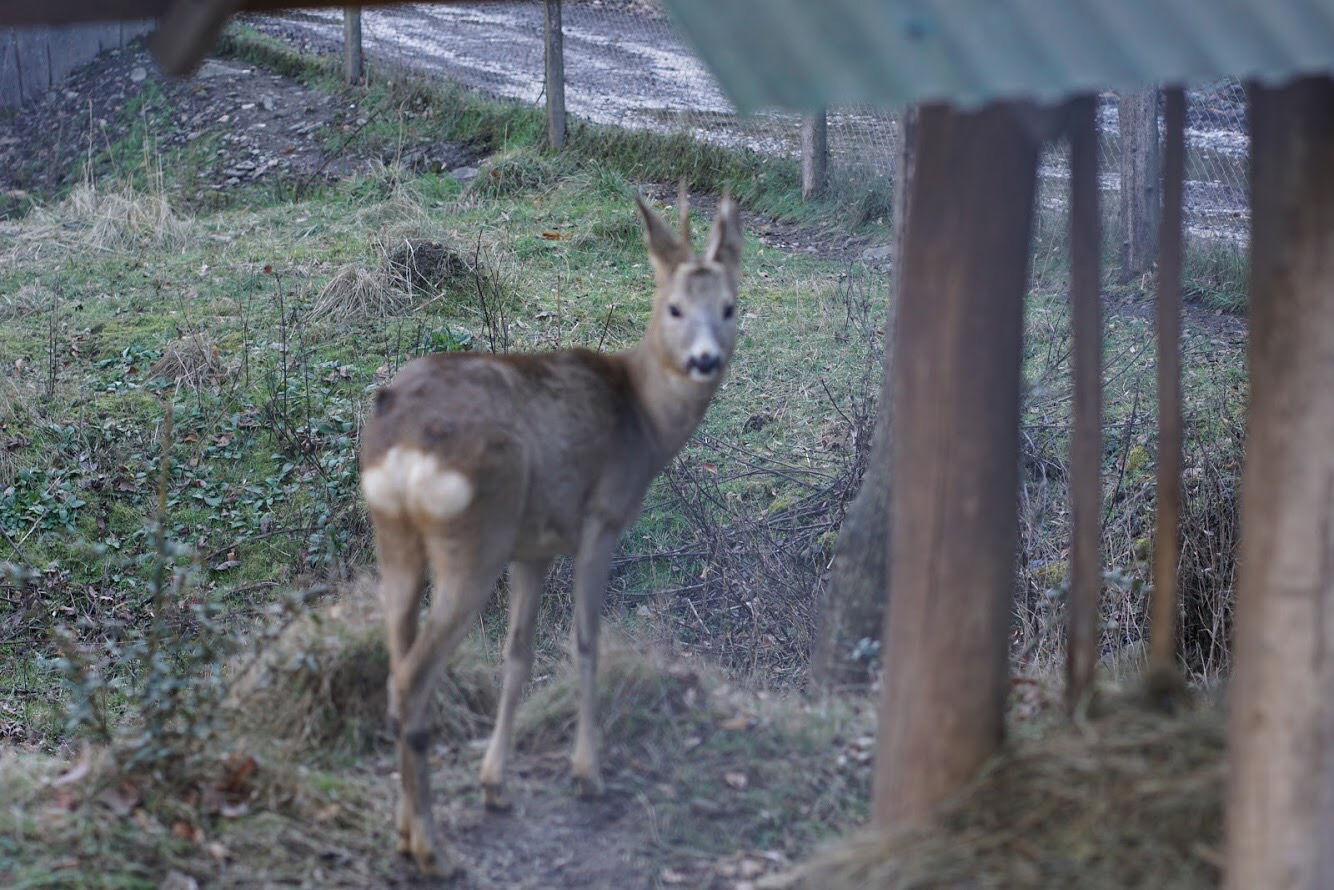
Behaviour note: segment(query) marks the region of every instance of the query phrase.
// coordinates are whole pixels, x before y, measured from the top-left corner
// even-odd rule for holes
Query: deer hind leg
[[[411,523],[400,517],[387,517],[373,514],[380,578],[380,595],[386,630],[386,640],[389,657],[388,696],[388,720],[391,733],[401,746],[401,702],[397,693],[405,659],[416,638],[419,612],[424,591],[426,560],[420,537]],[[411,851],[411,815],[408,798],[400,794],[397,818],[400,854]]]
[[[573,638],[578,665],[578,709],[576,735],[571,764],[571,770],[579,797],[592,798],[600,796],[603,791],[598,754],[596,715],[596,680],[598,656],[598,633],[601,609],[616,539],[616,530],[592,518],[583,531],[575,565]]]
[[[404,659],[401,670],[394,676],[401,708],[400,764],[409,833],[410,850],[423,874],[448,877],[457,872],[437,855],[434,821],[431,806],[428,756],[430,747],[429,704],[439,674],[465,636],[485,602],[504,562],[505,547],[476,548],[474,542],[438,534],[427,534],[426,549],[434,583],[431,607],[423,627]]]
[[[483,787],[485,804],[490,810],[505,810],[511,806],[504,789],[506,767],[512,747],[514,716],[519,699],[530,675],[534,656],[533,643],[536,620],[549,560],[512,561],[509,572],[510,594],[510,620],[505,653],[503,688],[494,729],[481,769],[481,783]]]

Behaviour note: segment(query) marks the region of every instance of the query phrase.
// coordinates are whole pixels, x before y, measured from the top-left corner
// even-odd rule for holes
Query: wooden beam
[[[1176,661],[1179,600],[1177,580],[1180,548],[1179,531],[1182,461],[1181,378],[1180,368],[1182,227],[1185,98],[1180,86],[1165,90],[1164,198],[1161,218],[1157,291],[1157,371],[1159,439],[1156,488],[1157,524],[1154,542],[1153,598],[1151,607],[1149,667],[1153,685],[1169,690],[1178,673]]]
[[[1099,640],[1099,606],[1102,583],[1101,539],[1102,383],[1101,243],[1098,176],[1098,136],[1096,124],[1096,96],[1083,96],[1069,105],[1069,128],[1071,148],[1071,294],[1074,349],[1074,421],[1071,448],[1072,531],[1067,658],[1067,704],[1072,714],[1091,692]]]
[[[1234,671],[1229,692],[1225,889],[1278,888],[1309,890],[1334,886],[1334,509],[1334,234],[1334,79],[1311,78],[1278,88],[1251,88],[1249,115],[1251,138],[1250,395],[1241,504],[1241,546],[1234,622]]]
[[[43,0],[43,2],[0,2],[0,26],[56,25],[98,21],[126,21],[162,18],[174,0]],[[325,8],[338,5],[327,0],[241,0],[236,4],[241,12],[261,12],[297,8]],[[365,0],[361,6],[392,5],[403,0]],[[446,2],[450,0],[432,0],[437,3]]]
[[[919,822],[994,753],[1002,740],[1017,533],[1019,415],[1022,315],[1040,139],[1024,104],[1002,103],[966,114],[939,106],[920,110],[893,356],[893,415],[888,602],[873,809],[875,823],[884,830]]]

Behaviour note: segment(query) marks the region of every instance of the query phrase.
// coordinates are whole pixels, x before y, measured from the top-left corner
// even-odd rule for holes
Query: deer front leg
[[[585,523],[576,559],[574,577],[574,636],[578,675],[578,704],[576,735],[572,758],[572,773],[579,797],[590,798],[600,796],[603,790],[598,759],[596,715],[596,680],[598,653],[598,631],[601,609],[617,534],[616,530],[599,520],[591,518]]]
[[[513,723],[517,704],[530,675],[533,661],[533,641],[538,609],[549,561],[538,560],[530,562],[516,561],[510,564],[510,621],[505,653],[503,686],[495,727],[481,769],[481,780],[486,808],[505,811],[511,806],[504,789],[506,767],[512,747]]]

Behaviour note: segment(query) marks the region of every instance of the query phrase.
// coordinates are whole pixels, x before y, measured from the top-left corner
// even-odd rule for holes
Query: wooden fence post
[[[1158,119],[1159,90],[1152,88],[1120,96],[1118,107],[1121,148],[1120,167],[1120,224],[1121,228],[1120,275],[1122,281],[1126,282],[1146,272],[1156,259],[1156,235],[1159,224],[1160,186],[1160,157]]]
[[[1082,706],[1092,688],[1099,643],[1099,604],[1102,585],[1101,538],[1102,492],[1102,316],[1100,299],[1101,253],[1096,116],[1096,96],[1083,96],[1070,104],[1071,180],[1071,295],[1074,342],[1074,425],[1071,444],[1071,472],[1072,532],[1067,655],[1067,704],[1071,713]]]
[[[802,200],[809,200],[824,193],[827,183],[828,159],[827,132],[827,118],[825,109],[821,109],[803,118],[801,135],[802,149]]]
[[[566,143],[566,123],[561,0],[545,0],[545,78],[548,144],[550,148],[557,150],[564,148]]]
[[[1022,315],[1029,251],[1042,112],[1014,103],[1000,103],[967,114],[939,105],[920,110],[895,333],[888,602],[873,806],[874,824],[885,830],[916,823],[971,776],[1002,742],[1017,535]]]
[[[1334,470],[1334,264],[1330,253],[1334,224],[1334,79],[1314,76],[1278,88],[1252,88],[1249,111],[1251,138],[1250,395],[1241,505],[1241,543],[1234,623],[1234,670],[1228,694],[1228,783],[1224,888],[1313,890],[1334,886],[1334,755],[1331,745],[1334,709]]]
[[[356,6],[344,7],[344,72],[345,82],[350,86],[361,82],[364,73],[361,16],[361,8]]]
[[[1177,675],[1176,660],[1179,617],[1178,576],[1180,545],[1179,519],[1181,504],[1182,442],[1180,342],[1185,97],[1180,86],[1166,90],[1164,198],[1161,216],[1157,284],[1157,362],[1159,451],[1156,484],[1157,524],[1154,541],[1153,598],[1151,605],[1149,663],[1154,682],[1161,685],[1160,692],[1170,693]]]

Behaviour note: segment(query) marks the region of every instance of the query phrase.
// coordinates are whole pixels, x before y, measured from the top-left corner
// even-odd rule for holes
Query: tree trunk
[[[870,685],[883,630],[887,583],[891,406],[884,397],[879,401],[870,455],[859,490],[848,509],[840,529],[812,659],[811,674],[813,686],[826,692],[847,691]],[[891,343],[911,179],[918,112],[915,106],[903,111],[900,127],[892,222],[894,235],[891,299],[884,330],[886,344]],[[890,358],[886,355],[883,391],[890,392]]]
[[[1022,317],[1042,114],[1025,105],[1001,103],[968,114],[941,107],[921,109],[893,353],[894,430],[890,493],[889,603],[884,641],[885,661],[873,803],[875,824],[886,830],[917,822],[968,779],[1001,742],[1008,677],[1007,649],[1016,553]]]
[[[1334,675],[1334,161],[1334,79],[1313,77],[1279,89],[1253,89],[1250,103],[1252,228],[1250,365],[1251,395],[1242,496],[1242,535],[1235,626],[1235,669],[1229,718],[1230,771],[1225,888],[1312,889],[1334,887]]]
[[[1156,259],[1156,235],[1159,223],[1160,189],[1160,157],[1158,123],[1158,89],[1150,89],[1123,95],[1119,99],[1119,126],[1121,141],[1120,173],[1121,177],[1120,204],[1122,242],[1120,255],[1121,281],[1127,282],[1149,270]]]

